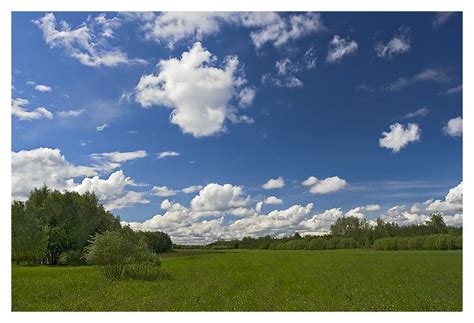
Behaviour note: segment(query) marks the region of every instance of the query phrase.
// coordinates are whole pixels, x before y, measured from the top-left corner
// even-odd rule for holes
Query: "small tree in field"
[[[149,250],[145,241],[136,233],[132,231],[129,226],[117,231],[107,231],[103,233],[95,235],[90,241],[90,245],[86,247],[86,258],[88,262],[101,266],[105,277],[111,279],[118,279],[124,276],[124,274],[132,278],[140,278],[141,273],[148,277],[150,274],[150,268],[160,266],[160,261],[158,256]]]

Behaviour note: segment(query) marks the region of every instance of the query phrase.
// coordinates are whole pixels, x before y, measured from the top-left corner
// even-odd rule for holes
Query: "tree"
[[[128,227],[124,227],[123,229],[96,234],[90,241],[90,244],[85,248],[87,262],[98,265],[101,267],[106,278],[113,279],[118,279],[122,277],[127,270],[134,276],[140,275],[141,271],[147,271],[151,267],[156,267],[160,266],[160,259],[148,247],[143,235],[136,233]]]
[[[443,217],[441,213],[437,212],[438,213],[433,213],[427,221],[426,219],[426,225],[431,229],[431,233],[434,234],[447,233],[447,227],[444,221]]]

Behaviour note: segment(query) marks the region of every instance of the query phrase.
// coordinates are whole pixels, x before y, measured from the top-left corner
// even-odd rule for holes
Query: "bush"
[[[355,239],[351,238],[343,238],[337,243],[336,247],[339,249],[351,249],[358,248],[359,246],[359,244]]]
[[[325,249],[326,240],[323,238],[314,238],[316,239],[312,239],[309,243],[309,249],[314,250],[321,250]]]
[[[373,247],[377,250],[443,250],[462,249],[462,237],[457,237],[447,234],[437,234],[435,235],[430,235],[414,237],[390,237],[378,239],[375,241]]]
[[[83,253],[79,250],[71,250],[62,254],[59,261],[59,264],[66,265],[83,265],[87,264],[86,260],[83,255]]]
[[[86,256],[87,262],[101,266],[105,277],[109,279],[118,279],[125,276],[130,277],[149,277],[152,268],[156,268],[160,266],[159,258],[153,252],[148,249],[147,242],[129,228],[127,227],[117,231],[107,231],[101,234],[97,234],[91,241],[90,245],[86,247]]]

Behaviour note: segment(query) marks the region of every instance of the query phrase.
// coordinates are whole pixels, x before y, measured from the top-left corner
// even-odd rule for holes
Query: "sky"
[[[194,12],[136,13],[16,12],[12,17],[12,199],[26,200],[31,189],[45,184],[54,189],[96,193],[103,206],[134,229],[165,231],[177,243],[196,244],[248,236],[303,234],[324,234],[338,217],[352,215],[372,221],[378,217],[401,225],[423,223],[432,212],[442,212],[448,225],[462,225],[462,13],[455,13],[235,12]]]

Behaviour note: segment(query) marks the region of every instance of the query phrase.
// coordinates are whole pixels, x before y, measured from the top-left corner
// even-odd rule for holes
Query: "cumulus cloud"
[[[365,218],[365,213],[368,212],[372,212],[381,210],[381,209],[380,205],[376,204],[368,204],[370,205],[356,207],[352,209],[351,209],[344,214],[346,216],[351,216],[355,217],[360,218],[360,219]]]
[[[435,200],[427,206],[426,210],[430,212],[457,212],[462,211],[463,207],[463,181],[455,187],[450,189],[444,200]]]
[[[335,35],[329,44],[328,49],[328,53],[326,58],[326,62],[333,63],[340,61],[343,57],[348,55],[355,54],[358,48],[358,43],[353,40],[341,38],[339,35]]]
[[[154,41],[165,43],[172,49],[179,41],[189,40],[193,41],[202,40],[206,37],[218,33],[224,25],[241,26],[251,30],[250,37],[255,47],[260,48],[267,44],[271,44],[278,47],[311,34],[325,30],[319,13],[301,13],[282,15],[272,12],[165,12],[158,14],[151,13],[137,14],[127,14],[128,18],[141,20],[142,29],[145,33],[145,38]]]
[[[412,112],[407,113],[404,117],[403,115],[403,119],[409,119],[419,117],[425,117],[427,114],[428,116],[429,110],[425,107]]]
[[[32,22],[42,31],[45,42],[52,48],[62,48],[67,55],[77,60],[82,64],[87,66],[96,67],[104,66],[113,67],[122,64],[147,63],[140,59],[131,59],[123,52],[120,49],[111,47],[108,43],[106,39],[114,34],[112,32],[117,25],[110,22],[107,23],[104,14],[97,19],[84,22],[74,30],[66,21],[61,21],[58,26],[56,19],[53,13],[47,13],[42,17]],[[97,28],[102,29],[102,33],[97,33]]]
[[[266,183],[262,185],[262,188],[267,190],[272,189],[278,189],[284,187],[285,183],[283,177],[279,177],[274,179],[269,179]]]
[[[225,57],[223,68],[212,66],[216,59],[211,53],[202,47],[201,43],[196,42],[190,50],[182,54],[181,58],[173,58],[166,60],[161,60],[158,65],[158,74],[149,74],[141,77],[135,89],[136,93],[135,99],[142,107],[147,108],[157,104],[173,109],[170,118],[171,122],[179,126],[184,133],[191,134],[195,137],[201,137],[213,135],[225,130],[225,121],[237,118],[235,108],[230,105],[232,98],[238,98],[238,89],[247,82],[240,74],[238,70],[239,64],[238,58],[234,56]]]
[[[44,85],[39,84],[35,86],[35,90],[41,92],[52,92],[52,87]]]
[[[116,152],[99,153],[94,153],[89,156],[96,162],[95,166],[97,170],[108,172],[120,167],[124,163],[128,161],[136,159],[143,158],[147,156],[147,152],[144,150],[136,150],[138,151],[125,152],[121,152],[115,151]]]
[[[399,152],[403,148],[411,142],[415,142],[419,140],[421,134],[421,130],[417,124],[409,123],[407,127],[398,123],[394,123],[396,124],[390,125],[390,132],[383,132],[382,136],[379,140],[379,145],[384,148],[391,149],[395,153]]]
[[[59,149],[44,148],[42,147],[31,150],[24,150],[17,152],[12,152],[12,196],[14,199],[25,200],[32,189],[46,185],[52,189],[64,190],[72,185],[75,177],[92,176],[96,175],[96,171],[93,167],[80,166],[76,166],[66,160]]]
[[[187,194],[194,193],[201,190],[204,187],[200,185],[191,185],[193,186],[189,186],[185,188],[184,188],[181,190],[182,192]]]
[[[154,186],[152,190],[152,194],[162,197],[167,197],[176,195],[176,191],[168,188],[167,186]]]
[[[456,118],[450,119],[447,124],[443,129],[444,133],[452,137],[461,137],[463,131],[462,120],[461,116]]]
[[[136,184],[134,182],[130,177],[126,177],[121,170],[111,174],[108,179],[102,179],[97,176],[90,178],[84,178],[80,184],[69,189],[69,190],[78,192],[78,193],[82,194],[86,192],[94,192],[98,199],[103,204],[105,209],[110,210],[119,209],[131,206],[138,203],[145,204],[150,202],[144,198],[144,194],[140,192],[128,191],[124,187]]]
[[[393,56],[400,55],[409,51],[410,47],[410,40],[408,36],[408,32],[409,30],[407,26],[403,26],[399,28],[399,33],[393,36],[387,44],[383,44],[382,42],[378,42],[375,47],[376,52],[378,57],[387,58],[392,58]]]
[[[28,100],[20,98],[13,98],[12,101],[11,111],[14,116],[21,120],[31,120],[44,118],[48,119],[52,119],[53,115],[50,111],[43,107],[39,107],[34,110],[29,111],[24,108],[29,104]]]
[[[163,159],[169,157],[179,156],[180,154],[180,153],[173,151],[162,151],[164,152],[157,153],[157,159]]]
[[[309,192],[315,194],[324,194],[333,193],[339,191],[347,186],[347,182],[339,177],[338,176],[330,177],[320,180],[313,176],[311,176],[301,183],[305,186],[309,186]]]
[[[265,204],[278,205],[283,204],[283,200],[278,198],[274,196],[268,196],[264,201]]]
[[[254,99],[256,95],[256,92],[254,88],[246,87],[240,91],[238,95],[239,103],[240,106],[245,107],[252,105]]]
[[[65,118],[70,117],[77,117],[84,113],[85,111],[85,109],[77,109],[79,110],[74,110],[60,111],[58,112],[58,116]]]
[[[192,211],[224,211],[247,206],[249,202],[249,197],[244,194],[242,187],[229,184],[219,185],[221,184],[212,183],[207,185],[199,191],[199,194],[192,199],[191,204]]]

